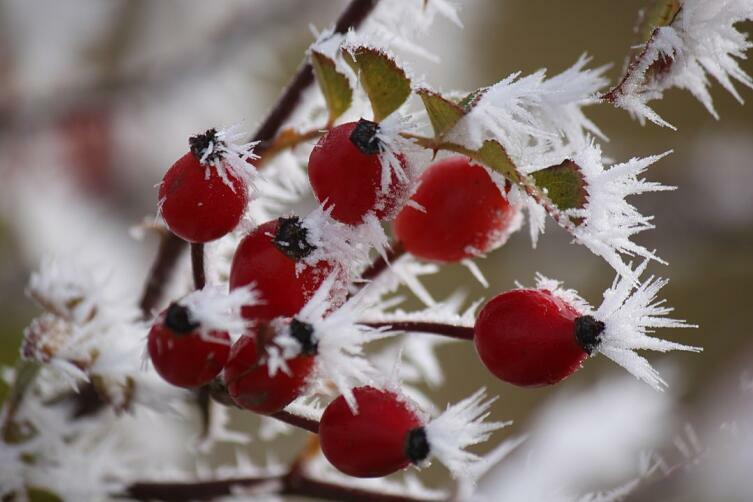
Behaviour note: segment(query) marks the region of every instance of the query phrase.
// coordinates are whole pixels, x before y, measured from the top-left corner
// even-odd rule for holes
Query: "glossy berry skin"
[[[422,259],[440,262],[453,262],[485,253],[501,245],[517,212],[508,202],[484,168],[465,157],[454,157],[434,163],[421,174],[419,187],[410,199],[425,208],[425,212],[411,206],[405,206],[394,220],[394,232],[409,253]]]
[[[197,331],[177,332],[166,325],[164,321],[167,312],[163,312],[152,327],[148,336],[148,351],[153,365],[160,376],[172,385],[189,388],[199,387],[209,382],[219,374],[228,359],[231,344],[229,335],[225,332],[212,331],[206,339],[201,337]]]
[[[503,293],[490,300],[480,312],[474,327],[474,342],[478,353],[485,366],[496,376],[505,381],[519,386],[534,387],[557,383],[579,369],[588,354],[576,340],[576,321],[581,314],[567,303],[547,290],[519,289]]]
[[[194,154],[189,152],[175,162],[165,175],[159,189],[160,212],[172,232],[188,242],[203,243],[218,239],[233,230],[240,221],[248,203],[246,185],[228,170],[228,178],[233,188],[227,185],[221,178],[214,167],[202,165]],[[205,177],[208,170],[209,176]]]
[[[291,374],[278,370],[274,377],[269,376],[268,366],[264,362],[264,352],[258,343],[259,337],[255,334],[242,336],[233,346],[224,373],[224,378],[229,394],[240,407],[264,414],[270,414],[281,410],[300,395],[306,385],[306,381],[313,369],[315,360],[313,356],[299,356],[286,361]]]
[[[378,219],[391,219],[407,197],[408,193],[408,184],[398,180],[393,173],[386,193],[381,193],[382,167],[378,153],[365,154],[349,139],[358,123],[352,122],[335,127],[321,138],[310,154],[308,169],[309,178],[314,194],[319,201],[333,207],[331,217],[346,224],[355,225],[362,223],[364,216],[372,210]],[[398,158],[405,171],[407,166],[405,157],[398,154]]]
[[[410,431],[423,425],[422,421],[411,408],[394,393],[366,386],[354,389],[354,396],[358,404],[358,413],[354,415],[342,395],[331,402],[324,412],[320,420],[319,433],[322,451],[330,463],[345,474],[357,477],[378,477],[385,476],[407,467],[412,462],[405,453],[407,437]]]
[[[334,268],[330,263],[322,261],[313,266],[306,266],[296,275],[296,261],[280,251],[273,241],[273,236],[277,233],[278,220],[272,220],[261,225],[243,239],[236,250],[231,267],[229,283],[231,289],[255,283],[254,288],[259,292],[264,303],[258,305],[243,307],[242,314],[248,319],[268,321],[276,317],[290,317],[296,315]]]

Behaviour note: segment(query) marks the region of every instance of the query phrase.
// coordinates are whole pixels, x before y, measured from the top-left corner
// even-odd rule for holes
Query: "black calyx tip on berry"
[[[318,350],[318,342],[314,336],[314,328],[310,323],[304,322],[294,318],[291,322],[289,327],[291,336],[299,342],[301,346],[301,352],[303,355],[312,356],[317,354]]]
[[[168,308],[165,315],[164,322],[165,326],[175,333],[179,335],[187,334],[199,327],[199,323],[193,320],[188,308],[177,303],[172,303]]]
[[[273,239],[273,241],[278,250],[293,260],[300,260],[306,257],[316,250],[316,247],[311,244],[308,240],[308,230],[303,224],[302,220],[296,216],[279,219],[276,233]]]
[[[426,432],[425,427],[419,427],[410,430],[406,438],[405,449],[405,453],[407,457],[412,463],[417,465],[419,464],[428,458],[430,451],[430,446]]]
[[[203,133],[195,135],[189,138],[189,144],[191,153],[199,160],[203,160],[207,162],[215,160],[221,160],[223,156],[223,149],[218,147],[225,145],[222,141],[217,138],[217,131],[214,127]],[[211,153],[205,157],[206,152],[210,147],[211,144],[212,149]]]
[[[377,136],[379,129],[379,124],[375,122],[364,119],[360,119],[352,131],[349,139],[361,152],[367,155],[374,155],[380,153],[380,141]]]
[[[605,328],[604,322],[600,321],[589,315],[585,315],[575,319],[575,334],[576,340],[583,350],[589,355],[598,347],[601,342],[601,336]]]

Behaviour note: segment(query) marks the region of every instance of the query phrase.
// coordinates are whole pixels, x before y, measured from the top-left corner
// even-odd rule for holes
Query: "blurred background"
[[[297,66],[313,38],[309,26],[327,27],[346,3],[339,0],[179,0],[66,0],[0,0],[0,353],[0,363],[10,365],[16,360],[23,328],[37,312],[23,294],[27,277],[44,255],[78,254],[107,268],[125,290],[138,294],[158,243],[152,234],[135,240],[130,229],[156,210],[156,184],[173,161],[186,150],[186,137],[209,126],[239,123],[253,131]],[[752,454],[733,440],[729,452],[718,433],[753,423],[753,343],[751,325],[753,264],[753,103],[742,107],[716,84],[711,92],[721,120],[717,121],[685,91],[671,91],[655,109],[679,131],[640,125],[622,111],[595,105],[586,112],[610,139],[603,150],[616,161],[674,150],[673,154],[649,169],[648,178],[679,187],[675,192],[645,195],[633,200],[644,214],[654,214],[657,228],[637,238],[671,265],[652,264],[651,272],[672,279],[663,293],[678,317],[701,326],[698,330],[660,333],[670,339],[704,346],[703,354],[648,355],[669,377],[671,389],[660,398],[623,377],[623,370],[602,357],[592,360],[568,381],[550,389],[519,389],[490,378],[468,344],[447,344],[438,349],[447,380],[441,388],[425,390],[439,403],[457,400],[485,384],[499,398],[493,416],[517,422],[509,435],[534,430],[557,430],[557,408],[582,402],[593,429],[560,429],[574,444],[562,444],[547,464],[574,491],[618,485],[638,464],[641,451],[658,450],[684,467],[638,489],[633,500],[751,500],[753,486],[744,473],[753,470]],[[413,70],[442,90],[479,88],[518,70],[526,74],[546,66],[551,76],[572,65],[584,51],[593,57],[592,66],[612,64],[608,74],[613,80],[619,77],[642,1],[465,0],[462,9],[463,31],[439,18],[425,44],[442,57],[440,64],[409,57]],[[562,280],[595,304],[614,277],[610,268],[550,222],[535,251],[525,231],[514,235],[507,245],[479,263],[491,284],[485,291],[463,266],[450,266],[425,281],[437,299],[449,295],[460,283],[473,299],[513,287],[515,279],[531,285],[535,271]],[[618,442],[620,436],[629,444],[594,465],[601,467],[574,480],[565,464],[587,465],[581,443]],[[516,501],[514,493],[501,487],[521,461],[513,457],[491,488]],[[690,430],[698,439],[698,455],[682,452]],[[609,419],[616,428],[613,436],[595,431]],[[440,482],[445,474],[433,468],[428,479]],[[740,89],[744,100],[753,101],[751,89]],[[753,65],[748,60],[742,66],[750,75]],[[533,432],[528,446],[539,440]]]

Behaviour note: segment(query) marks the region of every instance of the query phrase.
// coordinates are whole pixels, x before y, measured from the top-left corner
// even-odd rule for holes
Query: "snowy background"
[[[324,0],[190,1],[0,0],[0,314],[0,363],[12,364],[16,358],[23,328],[37,312],[22,293],[29,274],[45,254],[78,255],[107,269],[121,289],[138,294],[157,245],[154,235],[135,240],[130,229],[156,210],[156,184],[169,165],[186,149],[186,137],[209,126],[242,123],[251,131],[263,116],[313,40],[308,24],[321,28],[329,24],[345,2]],[[672,383],[669,392],[660,395],[636,382],[604,358],[593,360],[566,382],[550,389],[519,389],[493,379],[479,363],[470,344],[448,344],[438,348],[446,384],[425,390],[438,402],[452,401],[484,385],[500,398],[493,407],[495,417],[516,422],[504,435],[530,434],[528,441],[481,487],[505,500],[538,500],[532,486],[578,493],[615,486],[637,475],[642,462],[654,466],[659,452],[669,476],[638,488],[631,497],[636,500],[745,500],[753,485],[746,477],[753,467],[753,347],[750,313],[753,273],[753,107],[739,105],[717,85],[712,91],[721,120],[717,122],[689,93],[671,90],[655,109],[679,129],[678,133],[651,125],[642,128],[625,113],[607,106],[592,107],[589,114],[610,139],[605,154],[617,160],[675,150],[651,172],[651,179],[680,187],[676,192],[644,195],[638,203],[643,214],[654,214],[657,228],[637,238],[647,249],[658,249],[671,266],[652,265],[653,271],[673,280],[664,292],[679,316],[701,326],[697,332],[664,337],[704,346],[703,355],[675,353],[665,361],[652,357]],[[466,0],[461,15],[465,30],[439,19],[426,44],[443,58],[439,64],[411,57],[414,74],[424,74],[441,89],[475,89],[521,69],[525,75],[545,66],[556,75],[587,51],[595,65],[614,63],[607,76],[618,78],[641,1]],[[463,266],[450,266],[425,282],[438,299],[445,297],[461,283],[473,299],[512,287],[516,279],[527,283],[536,271],[561,279],[586,297],[598,298],[614,276],[608,266],[550,223],[536,251],[522,232],[480,264],[491,285],[487,292]],[[301,441],[294,435],[275,444],[275,454],[285,462]],[[257,420],[247,414],[235,418],[245,427],[254,428]],[[425,479],[439,481],[446,473],[432,468]],[[753,90],[741,89],[742,98],[753,102]],[[753,73],[753,64],[744,61],[743,69]]]

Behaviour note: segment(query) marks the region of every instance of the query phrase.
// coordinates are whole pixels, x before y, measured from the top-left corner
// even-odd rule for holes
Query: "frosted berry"
[[[361,223],[367,213],[372,212],[380,219],[390,219],[408,195],[408,183],[397,178],[393,172],[386,192],[382,190],[382,165],[380,159],[380,141],[376,135],[379,127],[376,123],[361,119],[360,121],[343,124],[334,128],[321,138],[310,154],[308,168],[309,179],[314,193],[319,201],[333,207],[331,215],[335,219],[344,223],[353,225]],[[405,157],[399,153],[397,157],[404,171],[407,169]]]
[[[176,386],[192,388],[206,384],[219,374],[228,359],[230,348],[230,337],[226,332],[212,331],[203,336],[198,332],[200,325],[191,318],[190,312],[186,307],[174,303],[157,318],[148,335],[148,351],[153,365],[162,378]]]
[[[366,386],[354,389],[353,393],[359,409],[355,415],[341,395],[325,409],[320,421],[319,432],[322,451],[331,464],[344,473],[357,477],[378,477],[385,476],[408,466],[411,462],[420,463],[429,456],[429,446],[425,431],[421,420],[410,406],[394,393]]]
[[[477,352],[486,367],[497,377],[510,383],[522,386],[540,386],[557,383],[579,369],[586,358],[598,345],[605,324],[588,315],[582,315],[572,306],[548,290],[518,289],[501,294],[489,301],[480,312],[474,327],[474,340]]]
[[[412,206],[405,206],[394,220],[394,232],[407,251],[422,259],[443,262],[453,262],[485,253],[504,243],[518,210],[510,205],[488,173],[482,166],[472,163],[467,157],[454,157],[434,163],[421,174],[419,187],[411,199],[424,209],[420,210]]]
[[[314,249],[306,239],[307,232],[297,217],[269,221],[261,225],[243,239],[236,250],[232,263],[229,282],[232,289],[253,283],[262,300],[262,304],[243,307],[243,315],[248,319],[270,320],[276,317],[290,317],[296,314],[317,290],[323,281],[333,271],[333,265],[326,261],[319,261],[312,266],[304,265],[297,272],[296,267],[300,260],[312,253]]]
[[[270,414],[281,410],[300,395],[314,366],[315,358],[315,347],[311,342],[311,331],[308,332],[308,343],[301,343],[306,349],[299,356],[286,360],[289,373],[277,369],[275,376],[270,376],[265,345],[270,340],[265,337],[272,331],[263,326],[257,333],[241,337],[233,346],[224,373],[224,379],[229,394],[238,405],[258,413]],[[301,340],[306,338],[306,326],[300,326]],[[297,333],[298,329],[293,329],[290,333]]]
[[[233,175],[232,169],[225,169],[226,179],[222,179],[217,170],[210,162],[222,162],[222,158],[216,156],[220,152],[210,155],[203,164],[200,161],[209,143],[218,141],[215,137],[216,131],[211,129],[205,133],[192,137],[190,141],[191,151],[176,161],[164,176],[159,189],[160,212],[171,231],[186,241],[200,243],[208,242],[220,238],[234,229],[240,221],[247,205],[248,197],[245,183]]]

